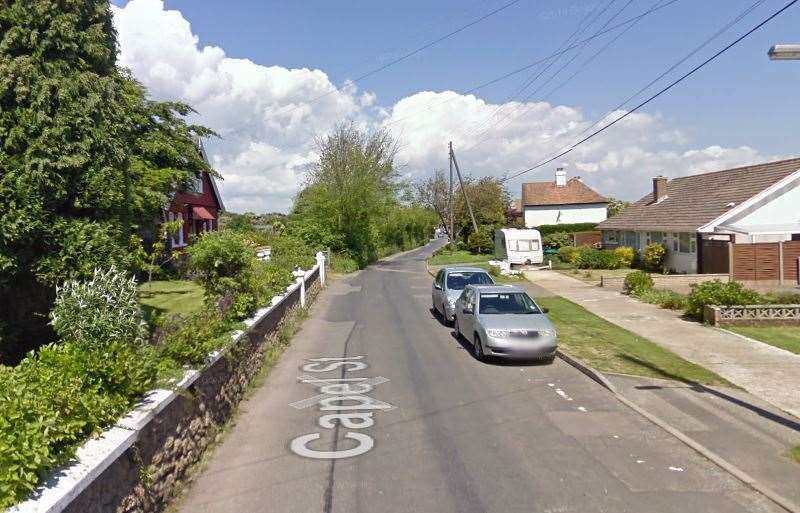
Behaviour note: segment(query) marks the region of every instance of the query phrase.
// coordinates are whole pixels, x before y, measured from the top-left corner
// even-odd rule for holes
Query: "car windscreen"
[[[485,285],[494,284],[487,272],[454,272],[448,274],[447,281],[447,288],[453,290],[462,290],[468,285]]]
[[[537,306],[526,293],[483,293],[480,295],[479,314],[536,314],[541,313]]]

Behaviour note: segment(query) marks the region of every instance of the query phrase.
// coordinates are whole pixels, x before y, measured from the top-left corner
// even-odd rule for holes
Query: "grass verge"
[[[704,368],[687,361],[646,339],[638,336],[595,315],[578,305],[560,297],[543,297],[536,300],[540,305],[549,309],[549,316],[559,334],[559,342],[565,350],[598,370],[602,371],[669,379],[692,383],[715,385],[733,386],[722,377]]]
[[[796,326],[726,326],[727,330],[749,337],[796,354],[800,354],[800,327]]]
[[[446,265],[460,263],[486,263],[491,257],[491,255],[476,255],[464,250],[459,250],[455,251],[442,251],[432,256],[429,260],[429,265]]]
[[[612,277],[624,277],[634,270],[629,268],[620,269],[598,270],[585,270],[572,267],[563,268],[565,267],[558,268],[554,266],[554,270],[566,275],[594,285],[599,285],[601,280],[601,276]],[[564,264],[568,266],[572,264]]]
[[[788,451],[787,456],[794,461],[798,463],[800,463],[800,445],[798,445]]]

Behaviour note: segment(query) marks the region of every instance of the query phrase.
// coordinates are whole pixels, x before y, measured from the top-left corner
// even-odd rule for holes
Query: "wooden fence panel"
[[[780,251],[779,244],[775,243],[758,243],[753,245],[755,248],[755,258],[756,264],[755,269],[757,281],[772,280],[779,280],[780,276]]]
[[[751,244],[733,244],[733,268],[732,273],[735,280],[756,281],[756,256],[755,245]]]
[[[798,258],[800,258],[800,241],[787,241],[783,243],[783,257],[784,279],[785,283],[795,283],[800,284],[800,270],[798,267]]]

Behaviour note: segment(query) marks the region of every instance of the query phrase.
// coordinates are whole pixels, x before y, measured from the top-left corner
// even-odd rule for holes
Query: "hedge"
[[[591,231],[595,230],[597,223],[593,223],[588,223],[553,224],[545,225],[541,225],[535,228],[543,237],[558,232],[573,233],[578,232]]]

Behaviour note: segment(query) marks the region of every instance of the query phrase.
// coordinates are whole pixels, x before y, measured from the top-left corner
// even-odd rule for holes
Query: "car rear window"
[[[447,281],[447,288],[453,290],[462,290],[468,285],[486,285],[494,283],[490,276],[485,272],[453,272],[448,274]]]
[[[480,296],[479,313],[484,314],[537,314],[541,312],[537,306],[527,294],[523,293],[482,293]]]

